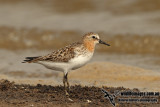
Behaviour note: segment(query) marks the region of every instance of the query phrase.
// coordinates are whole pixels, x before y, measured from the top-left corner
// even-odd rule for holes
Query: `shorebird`
[[[64,74],[63,78],[64,90],[66,95],[70,95],[68,93],[69,89],[68,74],[69,71],[74,70],[83,66],[91,59],[94,53],[95,48],[96,44],[100,43],[105,45],[110,46],[108,43],[102,41],[97,33],[93,33],[92,32],[85,34],[81,40],[81,41],[73,43],[65,47],[53,52],[49,54],[44,56],[30,57],[26,57],[23,63],[37,63],[42,65],[49,69],[55,70],[58,71],[62,71]]]

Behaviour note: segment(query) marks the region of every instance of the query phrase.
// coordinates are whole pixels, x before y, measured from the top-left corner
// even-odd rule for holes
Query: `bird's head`
[[[109,44],[101,40],[98,34],[96,33],[91,32],[86,34],[85,34],[83,38],[83,42],[89,42],[95,45],[98,43],[103,44],[109,46],[111,46]]]

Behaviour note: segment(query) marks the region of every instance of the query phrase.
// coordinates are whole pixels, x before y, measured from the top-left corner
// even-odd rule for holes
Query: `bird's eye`
[[[92,36],[92,38],[97,38],[94,36]]]

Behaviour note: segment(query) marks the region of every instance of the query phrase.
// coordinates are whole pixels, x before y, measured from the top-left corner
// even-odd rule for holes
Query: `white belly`
[[[69,67],[68,63],[61,62],[57,62],[45,61],[39,61],[38,63],[46,67],[47,68],[58,71],[63,71],[66,69],[64,68],[69,68]]]
[[[43,65],[47,68],[58,71],[67,71],[68,73],[69,70],[73,70],[78,68],[86,64],[91,58],[93,54],[86,56],[81,56],[83,55],[74,58],[70,60],[68,61],[70,62],[53,62],[49,61],[51,62],[45,61],[39,61],[38,63]]]

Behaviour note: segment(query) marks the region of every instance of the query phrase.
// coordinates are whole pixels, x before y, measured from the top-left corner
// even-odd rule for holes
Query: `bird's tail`
[[[37,61],[35,60],[41,56],[36,56],[38,57],[26,57],[25,60],[24,59],[22,63],[31,63]]]

